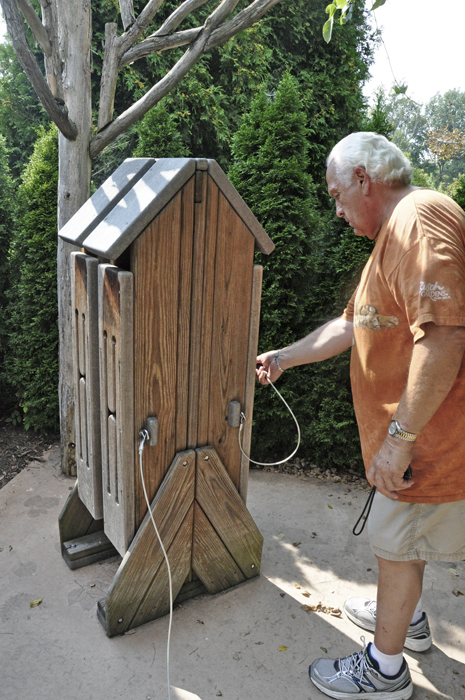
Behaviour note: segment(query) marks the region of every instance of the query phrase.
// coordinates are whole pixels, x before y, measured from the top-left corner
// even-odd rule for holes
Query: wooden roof
[[[215,160],[184,158],[164,158],[159,160],[149,159],[127,159],[81,208],[59,232],[61,238],[107,259],[114,260],[120,256],[198,169],[208,172],[239,217],[243,220],[255,239],[257,249],[268,255],[275,248],[273,243]]]

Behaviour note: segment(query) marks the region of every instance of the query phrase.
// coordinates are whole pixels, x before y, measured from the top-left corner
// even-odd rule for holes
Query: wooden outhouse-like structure
[[[149,436],[142,453],[143,473],[151,508],[170,561],[175,599],[180,600],[203,591],[218,592],[259,574],[262,538],[245,506],[249,465],[238,444],[240,412],[246,416],[243,432],[244,451],[249,454],[258,337],[262,268],[254,265],[254,249],[269,254],[274,245],[214,160],[186,159],[130,159],[124,162],[58,234],[83,250],[72,254],[72,293],[74,312],[74,345],[77,483],[59,518],[63,557],[72,569],[119,553],[123,559],[105,600],[99,602],[98,614],[109,637],[167,613],[169,606],[167,569],[147,511],[139,465],[140,430],[147,429]]]

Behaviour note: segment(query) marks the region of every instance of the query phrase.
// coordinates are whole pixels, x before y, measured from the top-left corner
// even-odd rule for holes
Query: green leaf
[[[328,43],[329,43],[331,39],[333,26],[333,17],[332,17],[326,21],[323,27],[323,37],[327,44]]]
[[[398,86],[396,84],[393,88],[394,92],[395,95],[406,94],[408,87],[408,85],[402,85]]]
[[[386,0],[376,0],[371,8],[371,11],[373,11],[382,6],[385,4]]]

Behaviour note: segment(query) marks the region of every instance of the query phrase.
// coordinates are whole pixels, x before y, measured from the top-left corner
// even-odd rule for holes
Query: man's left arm
[[[407,383],[394,417],[405,431],[416,434],[420,433],[432,417],[450,391],[459,371],[465,349],[465,327],[455,326],[439,326],[431,322],[424,325],[425,335],[414,344]],[[415,443],[388,434],[380,449],[374,458],[367,475],[369,482],[385,495],[394,499],[398,498],[398,492],[413,485],[413,480],[404,481],[403,476],[410,463]]]

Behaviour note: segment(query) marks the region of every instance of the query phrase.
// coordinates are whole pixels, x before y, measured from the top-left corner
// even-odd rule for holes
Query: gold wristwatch
[[[413,442],[417,439],[417,435],[406,431],[402,429],[398,422],[394,418],[389,425],[388,431],[389,435],[398,437],[409,442]]]

